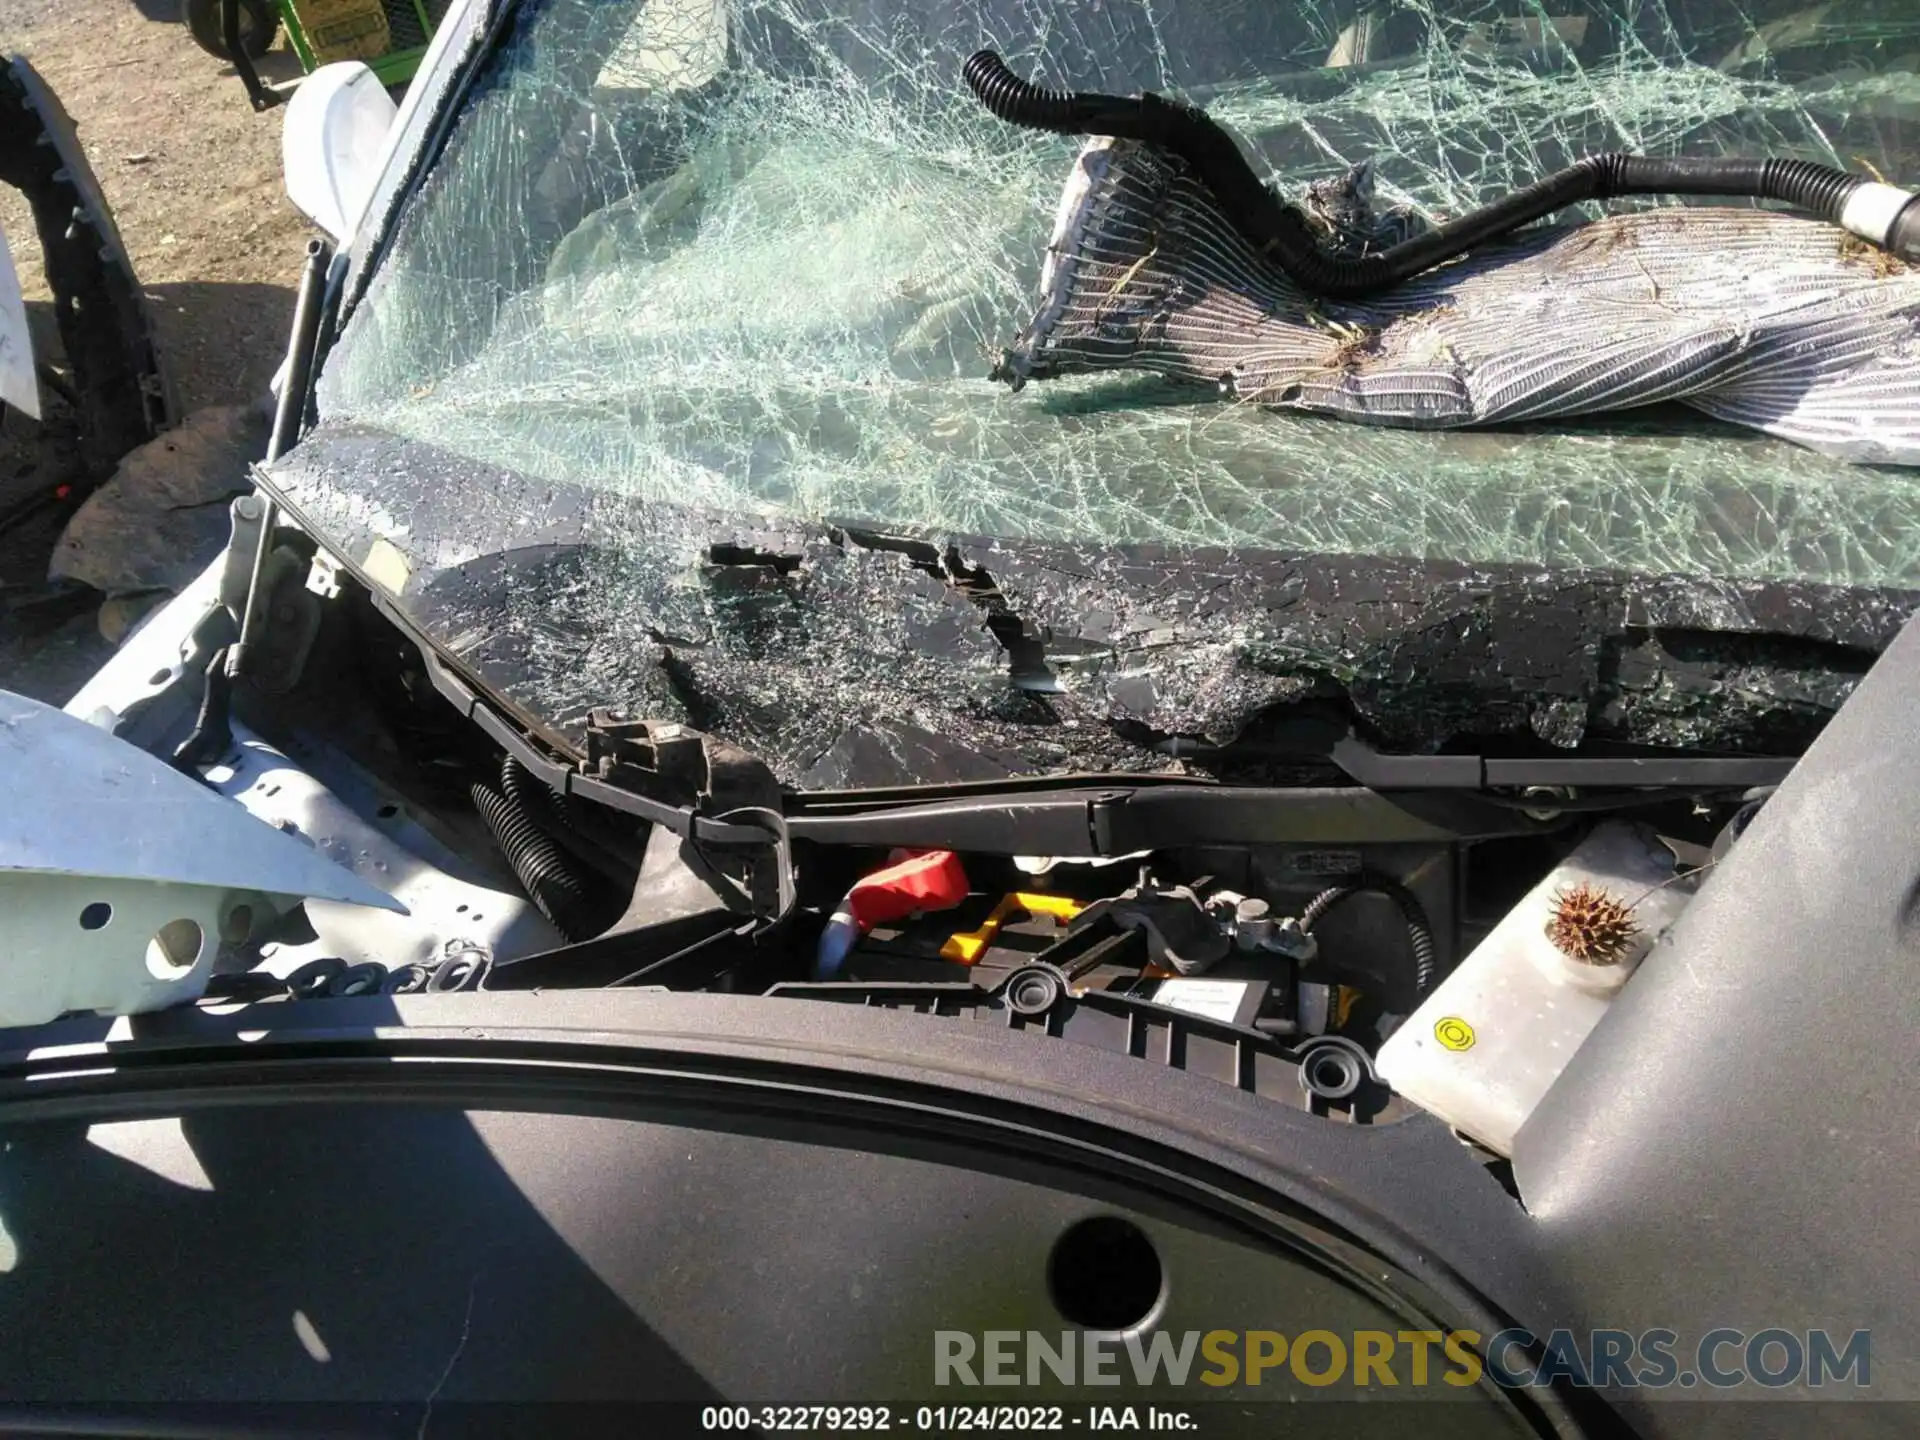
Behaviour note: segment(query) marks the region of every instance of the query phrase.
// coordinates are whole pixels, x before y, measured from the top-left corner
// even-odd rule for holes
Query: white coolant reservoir
[[[1647,952],[1687,905],[1694,881],[1675,881],[1675,856],[1649,829],[1624,822],[1604,822],[1516,906],[1379,1049],[1377,1072],[1394,1090],[1501,1155],[1511,1155],[1514,1136]],[[1621,907],[1630,907],[1631,933],[1619,925]],[[1576,959],[1564,947],[1585,948],[1591,959]]]

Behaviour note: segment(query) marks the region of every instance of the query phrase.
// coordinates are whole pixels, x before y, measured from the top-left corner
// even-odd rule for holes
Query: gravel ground
[[[146,295],[182,417],[211,405],[245,405],[260,401],[283,354],[296,281],[310,227],[285,198],[281,175],[279,112],[256,115],[228,65],[198,49],[178,20],[179,0],[0,0],[0,53],[25,55],[54,89],[74,121]],[[59,704],[112,650],[99,633],[101,594],[43,580],[60,516],[0,537],[0,685]],[[37,241],[24,199],[0,186],[0,219],[22,280],[37,335],[52,328]],[[0,428],[0,467],[32,464],[36,446],[31,425],[11,416]],[[270,79],[297,74],[291,56],[280,51],[260,64]]]

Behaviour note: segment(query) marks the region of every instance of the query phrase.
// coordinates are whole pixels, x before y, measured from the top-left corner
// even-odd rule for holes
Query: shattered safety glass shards
[[[1000,535],[1238,546],[1899,584],[1920,576],[1920,476],[1851,466],[1677,409],[1468,434],[1406,434],[1220,403],[1216,391],[1137,375],[1084,376],[1012,394],[986,379],[994,358],[1033,316],[1045,246],[1078,142],[1014,130],[980,110],[959,80],[965,55],[988,43],[1044,83],[1125,93],[1151,88],[1200,102],[1244,139],[1288,194],[1373,159],[1379,208],[1454,215],[1595,151],[1794,156],[1920,180],[1920,11],[1900,0],[1818,5],[1681,1],[1432,5],[1133,0],[1098,6],[935,0],[660,0],[645,4],[527,3],[506,48],[470,101],[322,378],[321,410],[556,479],[721,509]]]

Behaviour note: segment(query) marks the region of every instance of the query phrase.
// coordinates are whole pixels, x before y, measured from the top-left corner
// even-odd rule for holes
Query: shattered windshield
[[[964,58],[986,44],[1043,84],[1127,94],[1152,89],[1198,102],[1230,127],[1289,196],[1371,160],[1375,208],[1430,220],[1462,213],[1597,151],[1804,158],[1901,181],[1920,179],[1920,10],[1907,1],[1482,0],[1460,5],[1144,0],[1064,5],[845,0],[528,0],[483,75],[323,373],[319,413],[607,495],[608,544],[664,501],[722,514],[841,521],[922,533],[1252,548],[1884,584],[1920,579],[1920,473],[1852,464],[1671,406],[1528,426],[1437,433],[1391,429],[1223,400],[1217,390],[1121,369],[1011,391],[988,373],[1035,313],[1047,247],[1080,141],[1002,125],[960,83]]]
[[[1003,124],[969,93],[962,66],[984,46],[1042,84],[1131,96],[1152,89],[1206,106],[1289,197],[1371,194],[1370,225],[1418,227],[1474,207],[1596,151],[1779,157],[1918,178],[1920,12],[1907,0],[1805,6],[1784,0],[1479,0],[1463,5],[1116,0],[1058,5],[1022,0],[527,0],[510,11],[322,365],[316,428],[271,470],[280,497],[491,698],[578,754],[600,706],[687,725],[745,748],[799,792],[1125,771],[1275,783],[1341,783],[1326,738],[1347,729],[1389,749],[1667,747],[1797,754],[1913,609],[1920,567],[1920,469],[1845,460],[1685,404],[1445,431],[1393,428],[1284,408],[1291,385],[1381,387],[1371,356],[1395,356],[1364,314],[1268,292],[1237,345],[1264,325],[1319,347],[1306,380],[1266,367],[1275,409],[1148,354],[1165,335],[1135,295],[1186,283],[1126,205],[1080,225],[1091,140]],[[1654,334],[1754,281],[1774,300],[1805,284],[1824,306],[1808,341],[1871,389],[1875,422],[1920,435],[1905,329],[1920,312],[1920,276],[1820,221],[1761,216],[1749,204],[1683,213],[1646,201],[1624,219],[1686,226],[1686,244],[1593,245],[1606,264],[1575,335]],[[1714,372],[1734,419],[1752,421],[1811,362],[1790,334],[1779,367]],[[1058,306],[1060,228],[1134,248],[1081,266],[1126,303]],[[1500,338],[1501,319],[1429,294],[1427,356]],[[1682,338],[1688,361],[1738,351],[1750,325],[1735,306]],[[1744,220],[1801,226],[1795,245],[1711,242]],[[1526,331],[1569,350],[1536,313]],[[1014,351],[1032,384],[1004,383]],[[1134,177],[1162,162],[1136,147]]]

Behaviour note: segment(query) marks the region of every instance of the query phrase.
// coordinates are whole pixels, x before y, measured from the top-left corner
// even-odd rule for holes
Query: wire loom
[[[1639,195],[1734,196],[1783,202],[1833,223],[1905,260],[1920,259],[1920,199],[1911,192],[1800,159],[1706,157],[1656,158],[1620,153],[1595,154],[1475,211],[1376,254],[1339,254],[1322,245],[1302,211],[1281,202],[1247,163],[1229,133],[1202,110],[1149,93],[1136,98],[1042,90],[1018,78],[993,51],[979,51],[963,67],[963,78],[985,109],[1010,124],[1057,133],[1098,135],[1151,142],[1177,154],[1211,192],[1232,224],[1296,283],[1321,296],[1354,299],[1378,293],[1580,201]]]
[[[1435,430],[1582,416],[1669,401],[1851,461],[1920,466],[1920,277],[1896,256],[1834,226],[1865,183],[1823,167],[1766,161],[1695,165],[1694,193],[1762,193],[1799,202],[1826,220],[1735,208],[1667,209],[1501,234],[1577,198],[1667,189],[1684,164],[1601,156],[1459,222],[1370,257],[1329,255],[1302,214],[1260,187],[1228,136],[1199,112],[1148,96],[1139,101],[1034,91],[985,51],[970,60],[965,77],[988,110],[1034,129],[1110,128],[1080,151],[1048,246],[1039,311],[993,371],[1013,386],[1070,373],[1127,368],[1212,385],[1232,399],[1382,425]],[[1123,136],[1173,135],[1174,146]],[[1378,292],[1344,304],[1328,295]]]

